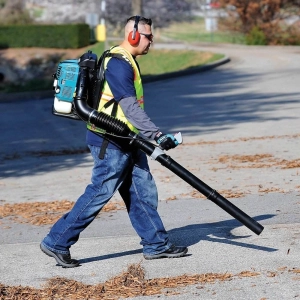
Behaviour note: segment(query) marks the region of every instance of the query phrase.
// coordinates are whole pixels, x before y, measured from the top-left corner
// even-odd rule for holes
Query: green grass
[[[88,50],[90,50],[94,53],[97,54],[97,55],[99,59],[101,55],[105,49],[104,48],[104,44],[103,42],[100,42],[96,43],[92,45],[89,48],[88,46]]]
[[[156,50],[155,47],[150,50],[149,54],[138,58],[141,69],[143,75],[155,75],[182,70],[203,65],[220,59],[224,56],[221,54],[212,54],[196,51],[172,50]],[[155,40],[157,42],[162,42],[168,39],[189,43],[205,42],[224,43],[237,43],[244,44],[245,40],[244,35],[221,31],[220,30],[212,33],[205,30],[204,18],[196,18],[191,22],[185,22],[173,24],[167,28],[154,30]],[[0,84],[0,93],[7,93],[48,90],[52,89],[52,79],[42,80],[44,79],[36,79],[23,83],[22,85],[10,84]],[[107,48],[119,43],[109,41],[106,46],[103,42],[93,44],[86,48],[88,50],[92,50],[99,58],[104,50],[105,46]]]
[[[196,51],[174,50],[162,50],[150,49],[150,52],[146,55],[139,57],[138,61],[143,75],[156,75],[171,72],[182,70],[193,67],[199,66],[221,59],[225,55]],[[11,84],[7,83],[5,84],[0,84],[0,93],[11,93],[31,91],[36,91],[51,90],[53,82],[52,79],[42,80],[44,79],[36,79],[25,82],[21,85]],[[87,50],[92,50],[99,58],[104,48],[103,43],[97,43],[92,46],[87,48]]]
[[[30,80],[23,83],[25,84],[19,85],[20,84],[7,83],[0,85],[0,92],[5,93],[16,93],[21,92],[36,91],[40,91],[51,90],[53,85],[53,80],[47,79],[33,79],[35,80]]]
[[[158,35],[158,39],[162,40],[166,38],[177,41],[194,43],[201,42],[227,43],[232,43],[245,44],[245,37],[243,34],[221,30],[217,30],[213,32],[208,32],[205,27],[205,22],[204,18],[195,18],[190,22],[174,23],[167,28],[161,29]],[[219,25],[217,26],[220,28],[223,26]]]
[[[171,72],[182,70],[193,67],[204,65],[209,63],[220,59],[225,56],[222,54],[216,54],[198,51],[186,50],[158,50],[154,49],[150,49],[149,54],[138,57],[138,62],[140,66],[143,75],[156,75]],[[98,55],[100,57],[104,49],[104,43],[98,43],[88,48]]]
[[[150,50],[149,54],[139,57],[138,61],[143,75],[155,75],[167,73],[187,69],[193,67],[200,66],[220,59],[225,56],[221,54],[215,54],[204,52],[193,51],[175,50]]]

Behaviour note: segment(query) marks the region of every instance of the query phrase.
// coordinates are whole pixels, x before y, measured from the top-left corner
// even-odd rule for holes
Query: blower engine
[[[55,94],[53,109],[53,114],[59,116],[65,117],[78,120],[82,120],[77,113],[74,104],[74,98],[76,95],[77,89],[77,85],[79,78],[80,68],[84,68],[88,71],[85,73],[85,83],[88,87],[84,87],[87,94],[87,98],[86,100],[89,107],[96,109],[98,108],[101,94],[105,79],[104,70],[104,62],[106,57],[116,57],[120,59],[125,59],[121,54],[114,53],[110,53],[110,50],[104,51],[98,61],[98,59],[96,54],[89,50],[89,51],[85,53],[78,59],[72,59],[63,61],[59,63],[56,73],[53,75],[54,79],[53,87]]]
[[[60,116],[68,117],[70,118],[79,119],[75,112],[73,108],[73,99],[75,95],[79,72],[79,67],[78,60],[66,60],[59,63],[56,73],[52,76],[54,77],[53,88],[55,92],[55,95],[53,107],[53,114]]]

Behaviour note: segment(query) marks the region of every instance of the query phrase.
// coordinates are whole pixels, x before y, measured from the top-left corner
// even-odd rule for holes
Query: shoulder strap
[[[124,59],[122,55],[114,53],[110,53],[111,49],[103,52],[101,56],[98,61],[96,70],[93,71],[93,73],[90,78],[90,84],[87,103],[91,107],[95,109],[97,109],[99,105],[100,100],[101,92],[103,88],[105,80],[104,67],[105,58],[108,57],[116,57],[120,59]]]
[[[101,90],[102,90],[104,82],[105,77],[104,66],[105,58],[108,57],[117,57],[121,59],[122,57],[122,55],[111,53],[110,54],[109,50],[106,50],[102,55],[99,60],[98,63],[98,72],[97,77],[101,82]]]
[[[125,59],[123,55],[118,53],[111,53],[110,50],[105,50],[98,61],[97,68],[97,74],[95,83],[93,91],[93,97],[92,95],[93,100],[92,101],[94,110],[95,109],[97,109],[99,105],[101,93],[104,85],[105,79],[105,66],[104,68],[105,62],[105,58],[109,57],[113,57],[129,62]]]
[[[97,109],[99,104],[101,91],[102,91],[105,80],[105,73],[104,66],[105,58],[108,57],[113,57],[124,60],[130,63],[122,54],[118,53],[111,53],[110,50],[106,50],[102,55],[99,60],[98,63],[97,84],[97,85],[98,96]],[[105,154],[109,141],[105,135],[104,133],[103,137],[103,141],[101,146],[99,155],[99,159],[104,159]],[[117,101],[114,98],[110,100],[104,105],[104,108],[107,108],[113,104],[111,116],[116,117],[118,105]]]
[[[105,154],[109,141],[105,136],[105,133],[103,136],[103,141],[100,150],[99,155],[99,159],[104,159]],[[118,105],[117,101],[114,98],[110,100],[103,106],[106,108],[112,105],[113,105],[111,116],[114,117],[115,117],[117,113],[117,109]]]

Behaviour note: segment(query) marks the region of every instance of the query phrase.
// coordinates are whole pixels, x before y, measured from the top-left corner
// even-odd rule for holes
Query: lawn
[[[149,54],[138,58],[138,61],[143,75],[155,75],[177,71],[199,66],[221,59],[225,55],[199,51],[175,50],[151,49]],[[53,81],[51,76],[54,71],[45,79],[41,78],[36,78],[33,80],[29,80],[21,84],[15,83],[2,83],[0,86],[0,93],[9,93],[44,90],[51,90]],[[104,48],[103,43],[98,43],[81,50],[83,54],[86,50],[92,50],[99,58]]]
[[[241,33],[233,32],[228,31],[223,29],[222,25],[218,23],[217,30],[213,31],[206,31],[205,18],[194,18],[191,22],[187,22],[175,23],[166,28],[162,29],[158,32],[158,38],[163,41],[164,40],[172,40],[191,43],[197,43],[201,42],[208,43],[230,43],[245,44],[245,37]]]
[[[167,50],[155,49],[155,43],[149,54],[138,59],[141,69],[143,75],[155,75],[182,70],[207,64],[220,59],[225,55],[199,51],[183,50]],[[166,28],[160,29],[153,28],[153,32],[155,37],[155,42],[162,42],[175,41],[187,43],[239,43],[244,44],[244,37],[240,34],[219,30],[212,32],[208,32],[205,27],[205,22],[204,18],[195,18],[190,22],[175,23]],[[52,89],[52,79],[50,75],[47,79],[41,78],[19,84],[0,83],[0,92],[7,93]],[[94,44],[80,50],[84,51],[91,50],[100,57],[104,49],[119,43],[121,39],[114,41],[110,41],[105,44],[102,42]],[[65,59],[74,58],[70,53],[71,57],[64,56]],[[68,55],[68,48],[66,52]]]

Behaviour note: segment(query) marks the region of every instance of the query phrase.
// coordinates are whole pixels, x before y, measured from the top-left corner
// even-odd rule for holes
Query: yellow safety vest
[[[144,104],[143,89],[140,72],[138,67],[133,57],[128,51],[123,48],[119,47],[112,47],[110,53],[114,53],[121,54],[126,61],[131,64],[134,74],[134,85],[136,93],[136,97],[139,104],[142,109],[144,109]],[[97,111],[105,113],[109,115],[112,115],[113,108],[113,104],[106,108],[103,106],[109,102],[112,98],[113,100],[113,95],[108,84],[105,79],[104,85],[102,91],[101,97]],[[127,119],[124,114],[119,104],[116,102],[117,107],[115,117],[120,120],[127,124],[130,129],[136,133],[139,133],[138,129],[131,124]],[[95,126],[95,125],[88,123],[87,125],[88,129],[96,132],[105,133],[105,130]],[[106,57],[104,63],[104,70],[106,70],[109,61],[112,57]]]

